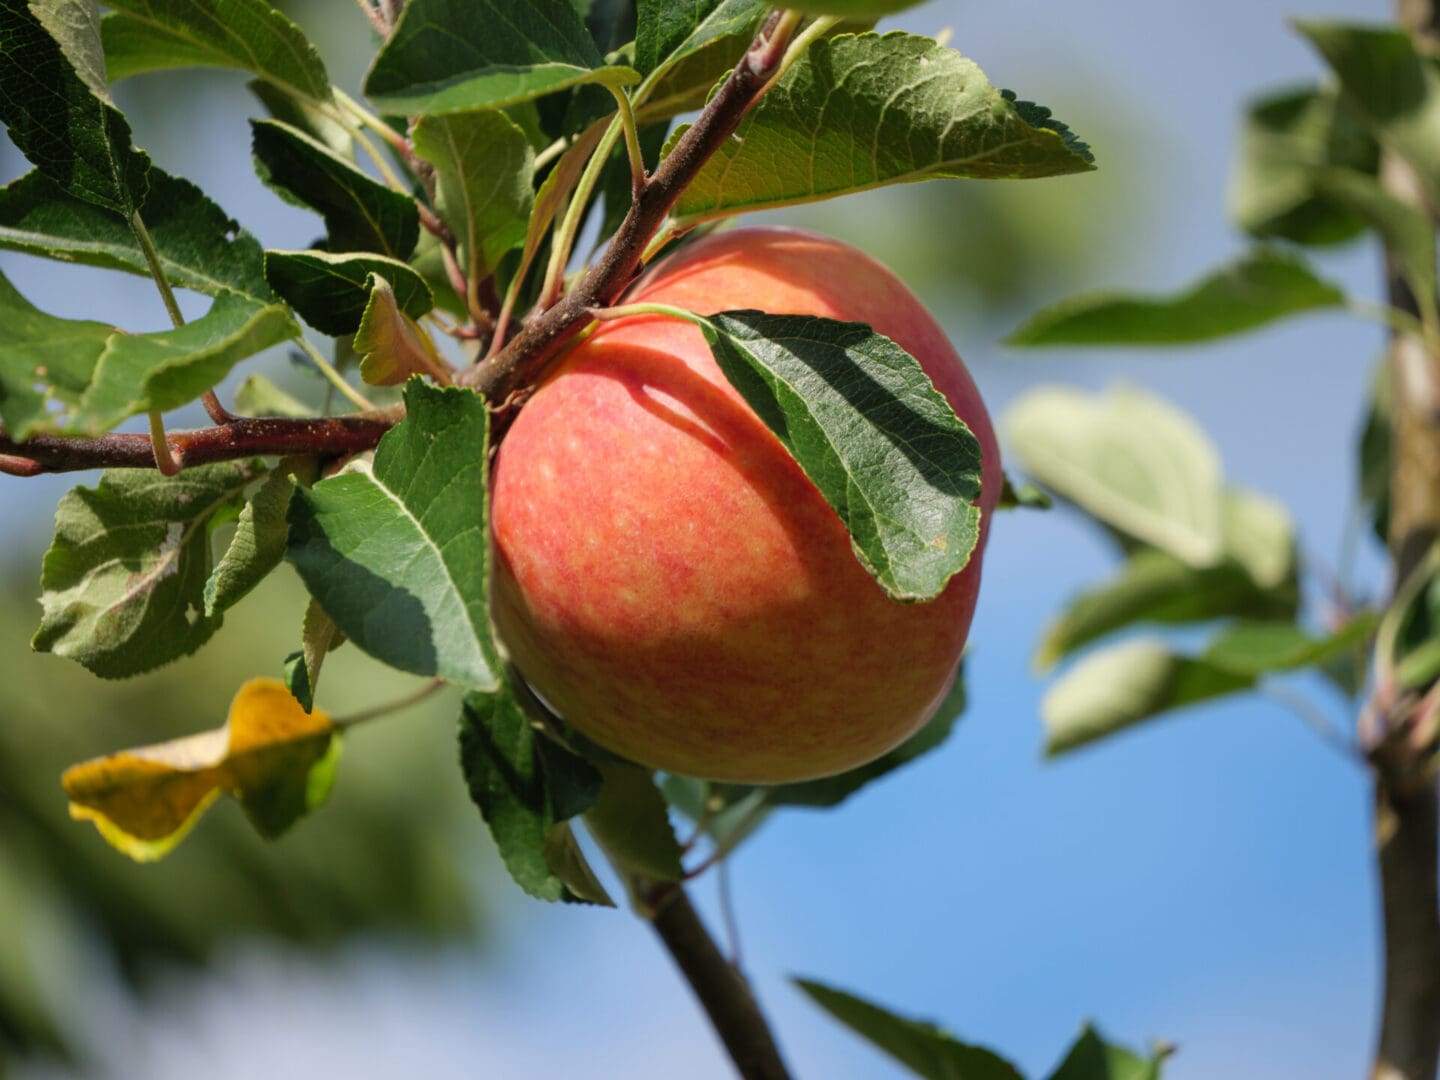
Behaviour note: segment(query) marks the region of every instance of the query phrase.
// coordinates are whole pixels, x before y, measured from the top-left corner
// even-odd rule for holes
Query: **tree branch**
[[[633,201],[629,213],[597,262],[559,302],[536,318],[497,353],[461,374],[456,382],[482,391],[491,402],[502,403],[532,383],[563,347],[591,321],[590,309],[610,307],[634,278],[646,246],[686,186],[733,133],[746,112],[764,90],[783,59],[789,36],[778,15],[773,15],[745,55]]]
[[[633,891],[642,913],[649,921],[692,988],[744,1080],[789,1080],[790,1074],[744,975],[721,954],[682,887],[676,883],[636,883]]]
[[[1437,892],[1437,809],[1437,784],[1432,772],[1433,748],[1415,745],[1413,731],[1425,719],[1413,705],[1402,715],[1390,715],[1371,754],[1375,779],[1375,842],[1380,883],[1384,944],[1383,1006],[1372,1080],[1434,1080],[1440,1067],[1440,896]],[[1394,582],[1403,582],[1440,536],[1440,427],[1437,423],[1437,359],[1414,335],[1392,332],[1388,360],[1392,391],[1392,448],[1390,545]],[[1433,229],[1436,220],[1412,167],[1387,150],[1382,157],[1380,180],[1388,193],[1425,212]],[[1440,0],[1396,0],[1397,19],[1407,30],[1433,45],[1440,40]],[[1419,305],[1404,280],[1395,251],[1385,251],[1390,304],[1419,317]]]
[[[245,418],[211,428],[169,433],[166,441],[173,459],[181,468],[246,457],[300,455],[334,456],[373,449],[383,434],[403,418],[403,408],[394,406],[368,413],[317,419]],[[10,439],[0,427],[0,471],[10,475],[27,476],[102,468],[155,468],[154,448],[149,435],[113,433],[94,438],[40,436],[21,442]]]

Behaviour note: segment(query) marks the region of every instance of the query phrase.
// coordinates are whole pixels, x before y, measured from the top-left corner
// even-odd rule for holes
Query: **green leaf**
[[[776,316],[758,312],[726,312],[713,316],[702,328],[719,367],[786,447],[848,528],[857,557],[892,599],[911,601],[932,600],[967,563],[979,535],[980,449],[978,441],[934,388],[916,360],[889,339],[865,326],[808,316]]]
[[[236,389],[233,396],[234,410],[240,415],[250,417],[272,417],[303,418],[314,417],[316,411],[280,388],[264,376],[253,374],[246,377]]]
[[[796,986],[834,1018],[926,1080],[1021,1080],[1021,1074],[1014,1065],[985,1048],[964,1043],[932,1023],[905,1018],[850,994],[808,979],[794,978]]]
[[[270,250],[265,252],[265,274],[268,284],[311,325],[330,336],[355,334],[370,298],[369,278],[379,274],[390,284],[399,308],[412,318],[419,318],[431,310],[434,304],[432,292],[422,277],[406,263],[375,254],[357,253],[334,253],[317,250],[288,251]]]
[[[150,196],[143,216],[169,283],[213,295],[226,290],[267,301],[275,299],[263,276],[263,257],[260,245],[190,182],[169,176],[154,166],[149,171]],[[149,275],[149,268],[128,224],[107,211],[69,195],[37,170],[0,189],[0,247],[67,261]]]
[[[221,293],[205,316],[170,330],[137,335],[114,333],[95,366],[92,381],[63,429],[94,434],[107,430],[133,414],[168,411],[194,400],[221,381],[237,363],[269,347],[297,336],[301,332],[286,308],[230,293]]]
[[[688,0],[679,4],[672,0],[637,0],[636,50],[635,65],[642,75],[649,77],[658,71],[669,69],[700,50],[725,38],[751,38],[766,10],[764,0]],[[731,61],[731,67],[738,56],[737,52]]]
[[[1093,169],[1090,151],[1044,109],[993,88],[973,62],[925,37],[893,33],[839,36],[814,42],[774,87],[746,115],[733,138],[722,146],[678,200],[671,217],[682,229],[712,218],[818,200],[889,184],[947,177],[1026,178],[1069,174]],[[671,146],[684,130],[672,134]]]
[[[387,280],[372,273],[366,280],[368,299],[353,341],[354,351],[361,356],[359,368],[363,380],[370,385],[393,386],[404,383],[411,375],[442,372],[444,366],[429,337],[412,318],[403,312]]]
[[[1252,687],[1255,677],[1232,672],[1206,661],[1173,654],[1159,643],[1138,639],[1087,656],[1060,678],[1046,693],[1040,705],[1046,732],[1046,752],[1049,757],[1064,753],[1170,710]]]
[[[301,818],[324,803],[332,789],[341,736],[324,712],[304,713],[279,681],[253,678],[236,693],[225,726],[199,735],[125,751],[72,766],[62,778],[73,818],[92,821],[108,842],[137,861],[151,862],[168,854],[223,791],[235,797],[256,829],[269,840],[279,837]]]
[[[1323,169],[1338,168],[1373,175],[1378,165],[1378,147],[1354,105],[1332,89],[1305,88],[1266,96],[1250,105],[1242,133],[1237,167],[1231,183],[1230,198],[1231,213],[1240,227],[1259,239],[1281,238],[1304,244],[1332,244],[1350,240],[1362,231],[1366,223],[1355,211],[1318,189],[1315,178]]]
[[[217,518],[238,510],[245,487],[265,473],[259,461],[226,463],[193,468],[169,478],[143,470],[111,470],[104,473],[97,488],[76,487],[63,497],[57,510],[55,538],[44,560],[41,579],[43,616],[31,647],[76,660],[101,677],[118,678],[138,674],[192,653],[207,641],[221,621],[204,616],[204,591],[211,569],[210,535]]]
[[[606,55],[622,48],[635,39],[637,17],[635,0],[585,0],[585,20],[586,26],[600,53]]]
[[[1061,387],[1042,387],[1027,394],[1007,411],[1005,427],[1011,448],[1029,474],[1091,515],[1129,537],[1160,548],[1195,567],[1214,565],[1225,550],[1224,519],[1220,461],[1212,442],[1192,418],[1155,397],[1130,388],[1117,388],[1101,396]]]
[[[346,160],[353,160],[355,155],[354,137],[350,129],[330,111],[305,97],[268,82],[256,79],[247,83],[247,87],[264,106],[271,117],[303,132]]]
[[[1088,1025],[1049,1080],[1160,1080],[1163,1061],[1169,1051],[1159,1050],[1144,1058],[1120,1046],[1105,1042],[1093,1028]]]
[[[1362,501],[1368,508],[1372,532],[1381,543],[1388,546],[1390,503],[1392,416],[1390,403],[1391,383],[1389,367],[1384,363],[1376,365],[1357,449],[1358,487]]]
[[[365,93],[386,112],[407,115],[432,115],[501,108],[589,82],[620,86],[638,81],[638,73],[628,67],[606,66],[576,9],[566,0],[410,0],[393,34],[377,56],[365,80]]]
[[[670,823],[666,803],[655,783],[651,772],[634,765],[615,763],[597,764],[603,782],[598,797],[585,814],[586,827],[614,864],[630,874],[654,881],[681,881],[684,872],[681,862],[682,851]]]
[[[263,181],[288,201],[314,210],[325,219],[330,251],[373,251],[404,262],[416,247],[419,231],[418,212],[413,199],[376,181],[354,165],[302,131],[274,120],[251,120],[255,168]]]
[[[469,390],[433,388],[416,379],[406,386],[407,418],[380,439],[372,465],[359,460],[345,472],[298,491],[288,514],[291,530],[288,554],[311,594],[349,640],[380,661],[417,674],[438,676],[473,689],[493,691],[499,686],[498,661],[488,619],[486,471],[489,416],[483,399]]]
[[[312,598],[308,604],[302,620],[301,637],[301,649],[289,655],[284,662],[285,685],[307,713],[312,711],[319,678],[327,655],[345,642],[346,638]]]
[[[204,588],[204,612],[208,619],[231,608],[283,561],[288,535],[286,511],[296,486],[287,468],[277,468],[268,477],[240,512],[235,534]]]
[[[0,418],[14,438],[23,439],[40,432],[98,435],[131,415],[152,410],[166,411],[194,399],[221,379],[240,360],[299,332],[285,309],[228,293],[220,295],[208,314],[178,329],[131,335],[99,323],[58,318],[33,307],[0,274],[0,314],[7,331],[0,343]]]
[[[113,81],[152,71],[189,66],[215,66],[245,70],[276,87],[314,103],[330,103],[332,96],[330,81],[319,54],[292,21],[265,0],[105,0],[115,12],[103,19],[102,30],[109,77]]]
[[[1007,474],[1004,478],[1002,493],[995,509],[999,510],[1022,509],[1047,510],[1053,508],[1053,501],[1043,489],[1031,482],[1023,482],[1016,487]]]
[[[713,40],[675,63],[665,65],[647,81],[648,87],[642,100],[637,101],[635,111],[638,123],[645,125],[668,120],[682,113],[696,111],[703,107],[711,91],[735,68],[739,58],[754,38],[749,32],[738,36],[726,36]]]
[[[1322,666],[1337,657],[1363,649],[1378,624],[1379,616],[1372,612],[1363,612],[1351,618],[1338,630],[1322,638],[1313,637],[1291,621],[1241,622],[1226,628],[1205,650],[1204,659],[1210,664],[1236,674],[1256,676],[1274,672]]]
[[[72,69],[96,97],[113,105],[105,68],[105,58],[101,36],[99,7],[95,0],[30,0],[30,9],[49,35],[55,40]]]
[[[583,899],[565,884],[566,879],[581,879],[573,860],[584,857],[567,845],[557,845],[551,834],[555,825],[588,809],[600,794],[601,778],[589,764],[537,733],[506,682],[489,694],[471,694],[465,699],[460,724],[460,757],[470,793],[490,829],[505,866],[518,885],[532,896],[549,901]],[[547,857],[547,847],[565,872],[565,879]]]
[[[606,907],[616,906],[586,858],[568,821],[559,822],[546,829],[542,852],[545,861],[563,886],[571,895],[567,898]]]
[[[524,241],[533,203],[534,152],[523,130],[500,111],[422,118],[411,134],[417,154],[436,167],[436,210],[457,234],[460,258],[469,278],[477,283],[491,276],[505,255]]]
[[[930,720],[918,731],[896,747],[872,762],[833,776],[802,782],[755,788],[743,788],[737,785],[711,785],[727,803],[739,802],[751,790],[758,792],[767,806],[787,806],[827,808],[837,805],[873,781],[882,778],[942,745],[948,738],[967,705],[963,664],[949,689]]]
[[[1376,632],[1375,653],[1380,686],[1393,682],[1400,691],[1425,691],[1440,678],[1440,545],[1436,545],[1396,589],[1395,595]]]
[[[1291,605],[1286,614],[1293,614],[1293,606],[1298,600],[1296,592],[1297,560],[1294,522],[1286,508],[1270,499],[1244,489],[1232,487],[1225,491],[1221,508],[1223,544],[1226,554],[1240,564],[1259,587]]]
[[[1184,344],[1211,340],[1257,328],[1287,316],[1311,310],[1344,306],[1345,296],[1341,288],[1316,277],[1299,256],[1261,247],[1214,273],[1188,289],[1168,296],[1141,297],[1109,292],[1080,295],[1042,310],[1005,340],[1007,344],[1019,346]]]
[[[0,117],[16,147],[45,175],[71,196],[118,213],[126,221],[145,202],[148,155],[132,147],[129,126],[121,112],[98,95],[73,66],[59,43],[49,34],[25,0],[0,0]]]
[[[1118,574],[1074,597],[1048,629],[1036,652],[1036,664],[1044,669],[1085,645],[1118,629],[1143,622],[1170,623],[1197,622],[1231,616],[1282,618],[1293,615],[1297,600],[1293,588],[1273,589],[1261,588],[1239,562],[1229,559],[1208,567],[1196,568],[1165,552],[1144,547],[1132,555]]]
[[[1409,34],[1398,28],[1297,20],[1295,28],[1313,44],[1338,77],[1342,91],[1366,118],[1377,138],[1413,165],[1433,201],[1440,201],[1440,60],[1418,50]]]

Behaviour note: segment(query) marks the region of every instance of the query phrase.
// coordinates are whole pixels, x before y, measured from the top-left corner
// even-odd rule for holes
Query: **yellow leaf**
[[[273,679],[252,679],[241,687],[232,702],[226,724],[217,730],[98,758],[72,766],[61,776],[73,818],[92,821],[108,842],[137,861],[154,861],[169,853],[222,791],[235,797],[258,830],[269,839],[278,835],[328,796],[340,745],[337,729],[326,713],[317,710],[307,714],[281,681]]]
[[[383,277],[372,273],[366,278],[370,296],[353,343],[355,351],[362,355],[360,366],[361,377],[368,385],[393,386],[403,383],[413,374],[430,374],[448,383],[448,374],[429,337],[415,320],[401,310],[390,285]]]

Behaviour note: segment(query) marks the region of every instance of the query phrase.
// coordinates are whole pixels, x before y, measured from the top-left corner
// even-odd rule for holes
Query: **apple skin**
[[[493,618],[513,659],[532,686],[583,735],[629,759],[673,773],[731,782],[780,783],[827,776],[868,762],[903,741],[928,720],[953,681],[976,602],[989,519],[1001,489],[1000,459],[991,422],[969,374],[933,319],[895,276],[865,254],[831,239],[789,229],[743,228],[698,240],[646,273],[623,302],[660,302],[705,314],[744,308],[866,322],[910,351],[979,440],[983,455],[981,537],[968,565],[932,603],[906,604],[890,600],[856,559],[845,527],[786,450],[725,379],[696,326],[664,316],[635,316],[608,322],[564,358],[523,408],[498,450],[492,488]]]

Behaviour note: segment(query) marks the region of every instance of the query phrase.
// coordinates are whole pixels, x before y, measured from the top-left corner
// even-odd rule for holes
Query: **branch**
[[[1384,978],[1381,1023],[1371,1080],[1434,1080],[1440,1067],[1440,897],[1437,893],[1437,790],[1429,748],[1416,746],[1411,732],[1425,720],[1413,706],[1400,715],[1392,715],[1371,755],[1375,773],[1375,827],[1384,939]],[[1391,334],[1388,359],[1393,400],[1390,544],[1394,582],[1402,582],[1440,536],[1440,430],[1436,416],[1436,360],[1422,340],[1397,330]],[[1435,220],[1413,168],[1387,150],[1381,160],[1381,182],[1389,193],[1426,213],[1433,229]],[[1434,45],[1440,37],[1440,0],[1396,0],[1397,18],[1407,30]],[[1386,267],[1390,304],[1418,317],[1420,308],[1402,276],[1396,252],[1386,249]]]
[[[633,890],[642,915],[646,916],[692,988],[744,1080],[789,1080],[790,1074],[744,975],[721,954],[683,889],[677,883],[638,883]]]
[[[783,60],[793,24],[782,24],[779,14],[773,15],[745,55],[633,201],[631,209],[598,261],[557,304],[536,318],[495,355],[462,373],[456,382],[482,391],[491,402],[502,403],[534,382],[557,353],[592,320],[591,309],[610,307],[636,276],[646,246],[684,189],[736,129],[749,107],[758,99]]]
[[[247,418],[211,428],[169,433],[166,439],[172,458],[181,468],[248,457],[299,455],[333,456],[373,449],[383,434],[403,418],[403,408],[396,406],[367,413],[317,419]],[[28,476],[103,468],[156,468],[154,449],[150,435],[113,433],[94,438],[40,436],[21,442],[10,439],[0,427],[0,471],[9,475]]]

